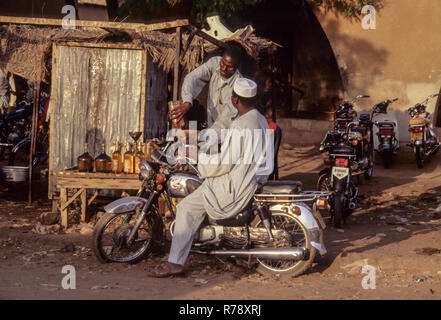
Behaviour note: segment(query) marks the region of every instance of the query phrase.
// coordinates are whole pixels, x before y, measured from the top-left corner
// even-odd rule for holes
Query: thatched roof
[[[94,28],[63,29],[59,27],[40,26],[17,24],[0,25],[0,67],[25,78],[34,81],[38,80],[40,69],[46,74],[45,63],[45,58],[50,56],[52,44],[70,42],[103,43],[124,43],[146,50],[152,57],[154,62],[168,72],[172,69],[175,59],[175,33],[169,33],[157,31],[137,32],[133,30]],[[187,72],[192,70],[203,61],[204,55],[218,48],[197,35],[193,39],[185,54],[181,59],[181,64]],[[254,37],[250,37],[245,40],[236,39],[253,58],[257,59],[261,50],[274,50],[275,46],[271,41]],[[189,34],[183,32],[182,43],[186,44]]]

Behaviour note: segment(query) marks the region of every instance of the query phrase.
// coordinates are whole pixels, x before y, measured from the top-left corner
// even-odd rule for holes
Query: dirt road
[[[441,299],[441,214],[435,211],[441,203],[441,175],[440,156],[436,156],[421,170],[417,169],[412,155],[403,149],[391,169],[385,170],[379,163],[375,168],[373,180],[367,182],[361,181],[360,190],[365,197],[360,206],[361,210],[352,215],[343,229],[337,230],[328,224],[325,234],[325,243],[329,253],[318,259],[307,273],[295,279],[270,278],[261,276],[241,264],[220,261],[215,258],[192,255],[189,260],[187,278],[155,279],[148,276],[149,271],[165,257],[156,256],[135,265],[113,264],[104,265],[98,262],[90,248],[91,237],[89,226],[82,226],[82,234],[77,232],[42,235],[32,231],[40,213],[50,210],[47,200],[27,208],[24,199],[15,203],[17,194],[0,193],[0,298],[7,299],[249,299]],[[314,147],[297,147],[292,150],[281,149],[280,171],[282,179],[302,180],[305,189],[314,189],[318,173],[322,166],[322,157]],[[63,290],[61,283],[66,274],[62,274],[62,268],[67,265],[74,266],[76,274],[76,290]],[[362,289],[362,279],[368,274],[362,274],[362,267],[367,264],[375,268],[375,289]]]

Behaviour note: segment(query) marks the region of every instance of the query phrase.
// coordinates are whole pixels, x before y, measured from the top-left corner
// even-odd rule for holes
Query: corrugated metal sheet
[[[79,47],[57,46],[56,53],[56,89],[54,93],[56,97],[56,105],[54,106],[53,129],[51,133],[52,163],[53,172],[66,169],[77,165],[77,157],[83,153],[84,142],[89,142],[89,153],[93,156],[97,156],[101,150],[101,143],[106,143],[108,155],[111,143],[115,141],[132,141],[128,132],[140,130],[140,122],[142,62],[142,50],[88,48]],[[56,186],[55,176],[52,184]]]

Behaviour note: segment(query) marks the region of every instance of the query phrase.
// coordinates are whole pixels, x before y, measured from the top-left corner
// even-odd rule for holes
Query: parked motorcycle
[[[437,137],[430,125],[430,114],[426,110],[428,102],[432,99],[439,96],[441,94],[432,94],[423,101],[408,109],[408,112],[411,118],[409,122],[409,132],[411,132],[411,142],[408,146],[412,147],[414,151],[418,168],[424,168],[424,161],[431,155],[435,155],[439,150],[439,142]]]
[[[358,189],[353,182],[352,178],[365,172],[362,168],[361,164],[358,160],[356,147],[362,143],[363,139],[362,134],[357,131],[351,131],[351,129],[359,126],[359,122],[352,122],[347,125],[344,135],[334,135],[334,139],[337,139],[337,144],[333,139],[331,143],[323,142],[320,149],[322,152],[329,151],[329,156],[323,161],[330,167],[320,171],[316,189],[323,191],[332,191],[333,193],[330,199],[330,210],[333,223],[336,228],[340,228],[346,217],[350,215],[356,207],[358,200]]]
[[[337,109],[334,114],[335,120],[333,130],[328,131],[320,146],[320,152],[329,151],[331,147],[349,139],[355,148],[356,160],[358,163],[357,170],[362,172],[366,180],[369,179],[373,176],[374,159],[372,129],[372,122],[369,114],[361,114],[357,125],[355,128],[354,124],[358,116],[355,110],[353,110],[355,102],[360,99],[370,97],[367,95],[360,95],[349,101],[347,101],[337,107]],[[353,123],[349,132],[347,132],[349,123]],[[349,133],[350,137],[346,137],[347,133]]]
[[[21,101],[16,108],[12,112],[8,113],[2,118],[0,118],[0,158],[4,155],[5,151],[9,149],[9,156],[8,165],[14,165],[18,160],[22,165],[29,166],[24,157],[28,157],[30,149],[30,144],[32,125],[32,116],[33,104],[26,101]],[[38,115],[40,121],[36,149],[36,156],[33,162],[35,166],[45,160],[48,153],[48,128],[43,119],[46,115],[48,108],[49,95],[42,91],[39,104]]]
[[[323,243],[322,230],[325,226],[317,208],[327,209],[328,192],[301,192],[301,183],[294,181],[273,181],[267,183],[257,192],[247,208],[232,218],[224,220],[212,220],[208,216],[195,237],[192,252],[203,254],[250,259],[255,258],[258,262],[258,272],[266,274],[281,274],[295,276],[302,274],[312,263],[317,252],[324,254],[326,250]],[[134,263],[147,256],[155,245],[161,243],[164,237],[164,225],[172,236],[176,212],[172,199],[185,197],[198,188],[203,182],[198,175],[180,171],[178,165],[171,165],[167,162],[165,153],[171,143],[168,143],[163,150],[155,150],[151,156],[153,162],[144,161],[141,165],[140,178],[142,186],[136,197],[121,198],[107,205],[104,214],[95,226],[93,237],[93,249],[100,262],[123,262]],[[170,215],[160,215],[158,208],[158,197],[164,197]],[[312,202],[312,208],[305,203]],[[193,167],[193,171],[197,173],[197,168]]]
[[[39,126],[37,133],[37,136],[35,148],[35,153],[32,162],[34,168],[40,164],[44,163],[49,156],[49,125],[46,121]],[[22,139],[12,147],[9,155],[8,164],[10,166],[29,166],[29,159],[31,143],[31,132]]]
[[[21,140],[28,134],[30,133],[31,128],[32,108],[32,104],[24,102],[20,102],[16,108],[11,112],[4,115],[4,117],[0,118],[0,158],[4,155],[5,151],[10,149]]]
[[[378,152],[382,155],[383,163],[384,168],[388,168],[392,165],[393,156],[396,155],[400,147],[399,145],[398,122],[392,115],[388,113],[387,108],[394,102],[398,101],[398,97],[392,100],[387,100],[379,103],[374,106],[372,111],[371,118],[375,125],[373,133],[377,138],[374,142],[374,150]]]

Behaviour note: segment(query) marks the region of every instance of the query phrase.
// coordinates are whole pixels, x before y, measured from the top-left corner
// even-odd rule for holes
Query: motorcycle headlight
[[[326,147],[322,144],[323,145],[320,145],[319,151],[322,153],[326,151]]]
[[[142,180],[146,179],[150,179],[153,177],[154,173],[154,171],[150,164],[146,161],[143,161],[140,165],[140,179]]]

